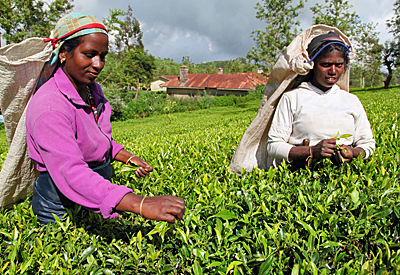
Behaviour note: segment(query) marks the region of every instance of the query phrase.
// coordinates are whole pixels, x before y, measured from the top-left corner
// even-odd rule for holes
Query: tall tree
[[[387,20],[387,27],[389,28],[389,32],[393,34],[396,39],[400,39],[400,0],[396,0],[394,4],[394,9],[393,7],[394,12],[394,16],[391,19]]]
[[[299,5],[292,5],[293,0],[262,0],[256,4],[255,8],[257,11],[256,18],[266,23],[266,26],[264,30],[254,30],[251,35],[256,44],[255,46],[250,49],[247,55],[247,58],[255,63],[264,67],[266,72],[271,70],[277,58],[282,52],[285,47],[289,45],[293,38],[297,36],[298,32],[297,28],[300,24],[300,21],[295,21],[295,19],[300,14],[300,10],[304,7],[304,1],[300,0]]]
[[[400,63],[399,57],[400,53],[400,0],[396,0],[394,3],[394,16],[386,22],[388,29],[389,27],[389,32],[393,34],[395,40],[390,40],[385,42],[384,48],[382,52],[384,66],[387,68],[388,72],[387,78],[384,82],[384,89],[388,88],[393,75],[393,71]]]
[[[325,5],[316,3],[314,7],[310,7],[314,15],[313,18],[313,22],[316,24],[324,24],[336,27],[344,33],[349,36],[356,35],[356,28],[361,22],[359,15],[355,12],[351,12],[352,5],[346,0],[325,0]]]
[[[351,64],[353,73],[355,75],[359,78],[360,87],[364,88],[366,79],[370,84],[371,87],[375,84],[376,76],[379,72],[382,65],[382,52],[383,46],[379,42],[379,32],[376,31],[377,24],[371,23],[362,23],[357,26],[356,33],[353,40],[354,41],[353,45],[356,49],[356,57],[355,62]]]
[[[181,64],[187,66],[189,71],[189,73],[200,73],[195,68],[196,65],[195,65],[190,57],[191,56],[184,56],[183,55]]]
[[[393,71],[399,64],[399,55],[400,57],[399,43],[395,41],[391,40],[387,41],[386,41],[382,52],[383,60],[383,64],[386,68],[388,72],[387,78],[384,82],[384,88],[388,90],[393,75]]]
[[[128,103],[131,99],[127,89],[134,86],[136,91],[135,98],[137,98],[138,92],[142,83],[148,84],[153,77],[153,75],[155,68],[154,57],[146,52],[144,49],[137,49],[133,48],[129,50],[125,49],[124,51],[117,53],[110,53],[106,58],[106,65],[103,70],[98,79],[98,82],[107,86],[113,86],[121,90],[121,97],[125,99]]]
[[[51,31],[59,19],[73,8],[72,1],[64,0],[45,1],[39,0],[0,0],[0,28],[4,30],[3,36],[7,43],[17,43],[29,37],[49,37]]]
[[[131,48],[142,49],[144,48],[142,40],[143,34],[141,30],[139,21],[133,16],[133,11],[132,7],[128,4],[128,11],[126,12],[119,9],[115,9],[111,10],[109,15],[103,22],[112,36],[114,36],[115,40],[113,43],[118,51],[122,51],[125,49],[130,50]]]

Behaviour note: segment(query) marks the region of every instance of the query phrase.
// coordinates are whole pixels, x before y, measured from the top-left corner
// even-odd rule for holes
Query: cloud
[[[109,15],[109,9],[118,9],[126,10],[129,3],[132,7],[134,15],[139,21],[144,34],[143,41],[146,49],[156,57],[171,58],[180,63],[182,56],[190,56],[194,63],[218,60],[228,60],[246,56],[247,52],[255,44],[250,35],[254,29],[263,29],[264,23],[255,18],[256,14],[255,6],[258,0],[203,0],[199,1],[193,0],[171,0],[167,1],[153,0],[137,0],[133,1],[123,0],[114,1],[104,0],[74,0],[75,10],[94,14],[99,20]],[[385,25],[387,19],[393,15],[393,0],[351,0],[354,9],[361,17],[364,22],[374,22],[379,23],[378,28],[382,43],[390,37]],[[299,18],[302,30],[312,25],[312,14],[309,8],[315,4],[317,0],[309,0]]]

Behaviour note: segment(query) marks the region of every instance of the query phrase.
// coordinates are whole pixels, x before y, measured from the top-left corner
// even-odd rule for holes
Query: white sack
[[[6,135],[9,146],[9,151],[2,167],[0,174],[0,208],[6,208],[30,195],[33,189],[33,184],[38,175],[33,161],[28,156],[28,150],[26,142],[26,132],[25,123],[26,107],[34,92],[42,69],[44,64],[49,58],[52,52],[52,48],[51,43],[46,43],[40,38],[30,38],[20,43],[9,45],[0,49],[0,104],[4,118],[4,123]]]

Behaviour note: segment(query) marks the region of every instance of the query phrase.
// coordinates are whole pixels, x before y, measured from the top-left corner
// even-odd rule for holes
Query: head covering
[[[313,61],[327,46],[334,44],[338,44],[342,45],[347,48],[346,56],[350,53],[350,49],[349,51],[350,46],[345,44],[343,40],[341,39],[339,35],[334,32],[331,31],[328,33],[317,36],[313,38],[308,46],[307,51],[310,58],[310,60],[306,63],[309,63]]]
[[[37,87],[38,89],[52,74],[57,64],[59,57],[59,52],[64,42],[71,39],[93,33],[102,33],[107,34],[107,30],[105,26],[97,19],[91,15],[83,13],[70,13],[59,20],[54,29],[51,33],[50,38],[44,39],[44,42],[51,42],[54,49],[50,58],[48,62],[44,66]]]
[[[252,171],[255,167],[262,169],[268,169],[273,163],[274,159],[268,155],[267,146],[268,133],[276,107],[282,94],[287,91],[291,90],[296,81],[297,75],[307,75],[314,68],[313,56],[309,55],[308,48],[313,47],[311,42],[316,37],[321,37],[314,41],[316,44],[323,41],[321,45],[326,42],[325,38],[334,39],[334,43],[342,43],[350,49],[351,44],[348,38],[338,28],[320,24],[311,27],[305,30],[294,39],[279,58],[269,75],[265,90],[264,96],[261,102],[256,116],[244,134],[232,158],[230,165],[231,172],[240,175],[243,168],[248,172]],[[343,90],[349,91],[349,82],[350,70],[345,70],[336,84]],[[348,58],[353,58],[350,54]],[[338,36],[340,40],[336,40]],[[326,37],[321,35],[328,35]],[[323,38],[320,42],[320,38]]]

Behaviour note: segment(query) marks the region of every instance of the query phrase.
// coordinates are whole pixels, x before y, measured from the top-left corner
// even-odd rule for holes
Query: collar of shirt
[[[78,105],[83,105],[88,106],[83,100],[73,85],[70,80],[61,68],[56,69],[58,70],[54,73],[54,79],[57,86],[61,93],[70,100],[73,104]],[[95,102],[95,106],[99,105],[100,100],[103,96],[102,92],[100,92],[98,88],[98,84],[94,83],[90,85],[88,85],[92,93]]]
[[[325,91],[323,91],[311,84],[311,82],[302,82],[299,86],[299,88],[303,88],[306,89],[311,90],[321,95],[331,95],[337,93],[340,89],[340,87],[339,86],[335,84],[328,90],[324,92]]]

